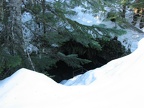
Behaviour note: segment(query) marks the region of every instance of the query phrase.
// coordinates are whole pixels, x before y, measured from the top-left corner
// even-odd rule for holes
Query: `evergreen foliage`
[[[143,2],[144,4],[143,0],[104,0],[104,2],[105,6],[110,7],[110,11],[108,12],[107,19],[108,19],[115,22],[117,24],[121,27],[124,28],[129,28],[140,33],[143,33],[142,29],[141,31],[140,29],[144,27],[143,21],[144,21],[143,13],[144,15]],[[134,13],[128,16],[127,13],[128,11],[132,13]],[[137,27],[135,26],[137,23]],[[132,21],[130,20],[131,18],[132,20]],[[140,19],[140,23],[139,21]]]
[[[136,0],[135,2],[131,4],[131,7],[134,8],[144,8],[144,1],[142,0]]]
[[[8,28],[10,23],[9,21],[10,15],[10,11],[8,8],[4,7],[7,12],[5,12],[5,17],[1,23],[5,26],[0,35],[0,45],[5,47],[1,47],[0,51],[5,53],[0,53],[0,70],[3,74],[5,71],[5,69],[12,70],[16,68],[24,67],[48,74],[48,71],[56,66],[56,63],[61,61],[65,63],[69,66],[73,68],[81,68],[85,64],[90,63],[91,59],[82,57],[80,56],[84,55],[91,56],[91,53],[95,53],[103,51],[103,41],[107,42],[110,41],[111,37],[116,35],[117,36],[122,35],[126,31],[115,28],[107,28],[104,24],[98,25],[93,25],[91,26],[83,25],[69,18],[77,14],[73,9],[77,6],[83,7],[83,12],[87,12],[92,13],[95,17],[98,11],[100,10],[105,13],[104,4],[101,0],[96,1],[84,0],[68,0],[70,1],[64,0],[65,1],[58,0],[54,2],[48,2],[44,0],[39,1],[34,1],[34,3],[27,1],[23,3],[22,9],[22,13],[29,12],[33,16],[31,20],[22,24],[29,29],[31,33],[30,35],[31,39],[24,37],[25,43],[25,53],[23,50],[20,46],[21,46],[19,42],[17,43],[11,38],[12,34]],[[39,50],[36,51],[34,49],[27,50],[28,45],[32,45]],[[17,31],[15,31],[16,36]],[[105,56],[100,56],[103,57]]]

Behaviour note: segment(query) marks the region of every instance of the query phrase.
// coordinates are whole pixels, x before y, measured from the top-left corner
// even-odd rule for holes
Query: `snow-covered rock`
[[[85,108],[144,108],[144,103],[143,105],[144,97],[144,53],[144,38],[139,41],[138,48],[133,53],[127,56],[113,60],[101,67],[87,72],[87,73],[77,76],[72,79],[63,82],[64,85],[57,83],[50,78],[40,73],[25,69],[21,69],[16,72],[10,77],[0,81],[0,108],[59,108],[80,108],[78,107]]]

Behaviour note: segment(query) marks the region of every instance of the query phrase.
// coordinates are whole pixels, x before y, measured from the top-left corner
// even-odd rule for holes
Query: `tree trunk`
[[[16,47],[16,50],[20,51],[22,54],[24,51],[24,42],[22,30],[21,14],[21,8],[22,0],[9,0],[10,17],[9,20],[10,26],[11,40],[12,40],[14,45],[14,50]]]
[[[45,12],[46,10],[45,3],[46,5],[45,0],[42,0],[42,11],[44,20],[43,23],[43,33],[45,34],[46,33],[46,29],[45,18]]]
[[[23,61],[25,61],[25,63],[23,64],[27,65],[25,66],[32,69],[35,70],[34,67],[34,66],[30,57],[30,56],[27,51],[24,51],[25,47],[25,44],[22,30],[22,26],[21,15],[22,17],[21,12],[21,10],[22,0],[11,0],[9,1],[10,11],[10,21],[11,27],[10,27],[12,42],[13,40],[13,46],[14,44],[13,49],[14,49],[13,53],[15,54],[15,53],[21,56]]]
[[[3,20],[4,15],[3,8],[3,0],[0,0],[0,21]]]
[[[126,5],[124,4],[122,7],[122,15],[121,15],[124,20],[125,17],[126,9]]]

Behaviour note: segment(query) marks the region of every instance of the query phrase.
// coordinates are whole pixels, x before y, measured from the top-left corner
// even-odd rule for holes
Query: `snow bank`
[[[48,98],[52,94],[47,94],[47,92],[51,93],[53,88],[55,87],[56,83],[56,82],[44,75],[39,73],[22,68],[16,72],[11,76],[0,82],[0,108],[22,108],[24,105],[24,108],[25,108],[25,105],[29,104],[33,104],[38,101],[42,101],[40,100],[46,98],[46,94]]]
[[[89,71],[82,75],[77,76],[65,82],[65,85],[58,84],[50,78],[42,74],[32,71],[23,68],[14,73],[13,75],[8,78],[4,80],[0,81],[0,108],[59,108],[79,108],[77,107],[86,108],[140,108],[144,108],[144,103],[143,105],[144,97],[144,66],[144,38],[138,43],[138,49],[131,54],[127,56],[111,61],[105,65],[99,68]]]
[[[63,84],[68,86],[75,85],[87,85],[93,83],[95,81],[97,82],[100,78],[100,80],[104,80],[110,77],[111,78],[113,78],[114,75],[114,79],[117,75],[117,77],[124,76],[122,77],[126,76],[127,78],[126,74],[133,75],[137,74],[138,72],[134,72],[134,70],[137,71],[141,72],[142,71],[143,71],[144,62],[139,62],[143,60],[144,60],[144,54],[143,56],[144,51],[143,50],[144,42],[144,38],[142,39],[141,39],[138,45],[139,46],[138,49],[131,54],[127,56],[117,59],[111,61],[105,65],[99,68],[92,70],[91,70],[86,73],[82,75],[80,75],[68,80],[68,81],[63,82]]]
[[[135,31],[128,29],[126,29],[126,31],[127,33],[123,35],[118,37],[118,39],[122,44],[123,45],[124,45],[126,49],[130,49],[131,52],[134,52],[138,47],[138,43],[143,37],[144,39],[144,33],[139,33]]]

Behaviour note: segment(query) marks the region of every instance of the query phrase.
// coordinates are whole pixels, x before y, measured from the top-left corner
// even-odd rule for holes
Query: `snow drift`
[[[1,81],[0,82],[0,108],[59,108],[80,108],[78,107],[85,108],[144,108],[144,69],[144,38],[139,41],[138,48],[133,53],[127,56],[111,61],[107,64],[99,68],[89,71],[86,73],[75,77],[67,81],[63,82],[64,85],[57,83],[50,78],[42,74],[29,70],[23,68],[14,73],[12,76]]]

